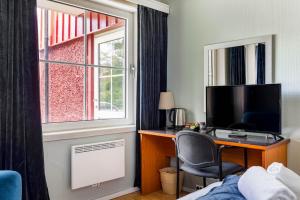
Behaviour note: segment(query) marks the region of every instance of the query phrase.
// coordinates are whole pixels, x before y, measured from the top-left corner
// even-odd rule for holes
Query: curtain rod
[[[111,0],[89,0],[89,1],[103,4],[104,5],[115,8],[131,12],[135,12],[137,11],[136,7],[137,5],[141,5],[147,7],[163,12],[169,14],[169,5],[166,4],[158,1],[156,0],[123,0],[119,1]],[[50,2],[63,2],[68,4],[71,3],[72,5],[77,1],[71,0],[73,1],[65,0],[37,0],[38,4]],[[76,0],[79,2],[85,0]]]
[[[136,5],[140,5],[154,9],[165,13],[169,14],[169,5],[166,4],[158,1],[156,0],[123,0],[119,1],[111,0],[89,0],[92,1],[97,2],[110,6],[118,8],[126,8],[126,10],[131,11],[136,10]],[[135,5],[134,7],[132,6]]]
[[[159,11],[164,12],[168,14],[169,14],[170,10],[169,5],[166,4],[158,1],[156,0],[124,0],[126,1],[134,4],[139,5],[145,6]]]

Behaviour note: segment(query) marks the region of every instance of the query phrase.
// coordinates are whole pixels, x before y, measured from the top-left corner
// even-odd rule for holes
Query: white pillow
[[[248,200],[296,200],[297,198],[295,194],[287,187],[279,181],[273,176],[267,173],[265,169],[261,167],[256,166],[250,168],[243,174],[239,180],[238,184],[238,188],[242,195]]]
[[[300,176],[291,170],[286,167],[281,163],[274,162],[268,167],[267,172],[283,183],[285,185],[296,194],[297,198],[300,200]]]

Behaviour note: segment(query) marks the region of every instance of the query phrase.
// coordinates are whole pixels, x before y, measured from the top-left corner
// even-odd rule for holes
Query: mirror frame
[[[266,45],[265,54],[266,55],[265,59],[265,82],[266,84],[273,83],[273,68],[272,64],[273,58],[273,35],[267,35],[263,36],[259,36],[251,38],[237,40],[219,43],[213,44],[208,45],[204,46],[204,112],[206,112],[206,88],[208,85],[208,78],[209,58],[209,51],[212,50],[234,47],[260,43],[264,43]]]

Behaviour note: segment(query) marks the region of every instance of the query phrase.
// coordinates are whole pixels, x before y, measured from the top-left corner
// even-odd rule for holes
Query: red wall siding
[[[84,75],[84,66],[69,65],[53,64],[49,64],[49,122],[72,121],[77,121],[83,119],[83,99],[84,91],[83,87]],[[62,44],[54,46],[49,49],[49,60],[58,60],[71,61],[77,63],[83,63],[84,54],[83,47],[84,42],[83,38],[78,38]]]
[[[41,113],[42,123],[45,123],[45,97],[44,93],[45,89],[45,78],[44,63],[40,63],[39,65],[40,81],[40,99],[41,109]]]
[[[94,119],[94,71],[93,67],[88,67],[87,74],[87,84],[86,82],[87,90],[87,114],[88,120],[90,120]],[[87,63],[90,64],[94,64],[94,34],[90,34],[87,38]]]

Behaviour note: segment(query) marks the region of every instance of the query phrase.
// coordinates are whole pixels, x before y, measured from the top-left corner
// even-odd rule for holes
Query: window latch
[[[134,64],[130,64],[129,69],[129,70],[133,77],[135,77],[135,72],[136,68],[135,68]]]

